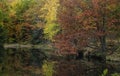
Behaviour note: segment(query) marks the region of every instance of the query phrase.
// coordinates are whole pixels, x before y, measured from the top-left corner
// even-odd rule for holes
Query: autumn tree
[[[76,53],[78,49],[79,49],[86,45],[87,37],[88,39],[87,34],[87,32],[85,30],[83,25],[81,24],[83,16],[82,15],[82,9],[80,7],[81,2],[78,0],[75,1],[71,0],[63,0],[63,1],[61,0],[60,4],[61,4],[60,10],[59,13],[59,17],[58,15],[59,19],[60,26],[62,30],[63,31],[60,31],[58,35],[57,34],[55,44],[58,49],[65,54],[65,53],[69,54],[70,53]]]
[[[10,43],[20,43],[22,42],[26,43],[30,43],[32,39],[33,30],[40,28],[43,28],[40,26],[43,26],[43,22],[41,16],[40,18],[41,12],[39,11],[42,5],[42,0],[38,1],[30,0],[15,0],[11,1],[7,0],[10,2],[7,2],[9,7],[9,15],[8,13],[9,22],[7,26],[5,26],[8,31],[8,37],[7,42]]]
[[[32,27],[29,21],[28,22],[26,18],[30,19],[28,18],[30,17],[25,17],[26,14],[25,14],[27,10],[29,10],[33,1],[31,0],[32,1],[26,0],[16,0],[12,2],[11,1],[10,6],[11,6],[10,13],[9,15],[11,20],[9,21],[11,22],[8,30],[10,31],[9,36],[11,42],[11,38],[13,42],[22,42],[20,41],[26,40],[26,41],[30,40],[31,36],[30,38],[30,32],[29,34],[27,30],[30,30]],[[24,31],[25,28],[26,30],[26,32],[25,32]],[[23,33],[26,33],[26,36],[25,34]],[[23,38],[23,40],[21,39]],[[23,37],[24,36],[24,39]]]
[[[82,0],[60,0],[61,7],[60,8],[59,14],[58,16],[61,29],[61,30],[58,35],[57,35],[55,39],[56,39],[55,43],[56,47],[60,50],[58,51],[69,54],[72,53],[76,53],[80,50],[82,50],[86,48],[87,47],[89,47],[95,50],[95,49],[101,51],[105,58],[104,52],[106,52],[107,48],[107,40],[106,40],[111,33],[110,32],[111,30],[109,29],[113,29],[114,26],[116,29],[116,25],[117,23],[117,28],[119,27],[119,23],[118,16],[120,15],[119,12],[118,7],[119,9],[119,4],[120,4],[118,0],[112,0],[114,1],[106,0],[88,0],[90,1],[85,0],[81,1]],[[113,13],[112,15],[110,14]],[[115,32],[114,30],[113,32]],[[111,20],[113,21],[110,21]]]
[[[44,30],[45,38],[49,40],[53,40],[53,38],[59,30],[59,26],[57,22],[57,15],[58,11],[57,13],[59,5],[59,0],[46,0],[43,2],[45,2],[44,6],[41,8],[41,12],[43,12],[43,15],[41,15],[44,19],[46,23],[45,22]]]
[[[1,0],[0,3],[0,47],[3,46],[4,42],[5,43],[7,35],[7,31],[5,27],[7,25],[9,24],[7,24],[9,21],[8,14],[9,10],[8,3],[7,5],[6,0]]]

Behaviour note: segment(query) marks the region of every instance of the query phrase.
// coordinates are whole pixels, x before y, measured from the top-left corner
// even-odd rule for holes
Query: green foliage
[[[9,43],[23,43],[21,42],[30,43],[32,39],[32,41],[34,41],[32,37],[33,37],[32,32],[33,30],[37,30],[37,28],[44,29],[43,33],[45,34],[45,37],[46,38],[52,40],[52,39],[56,34],[59,30],[59,26],[57,22],[57,9],[59,5],[59,0],[41,0],[37,1],[33,0],[13,0],[11,1],[7,0],[3,0],[0,2],[0,6],[1,4],[3,5],[1,6],[0,7],[1,8],[0,11],[0,24],[6,29],[7,33],[7,37],[8,37],[6,42]],[[42,41],[41,39],[36,41],[38,42],[36,43],[41,42],[42,42]],[[42,39],[43,37],[44,39],[44,37],[41,36],[43,35],[40,35]]]
[[[4,28],[0,25],[0,47],[4,42],[5,44],[6,36],[6,32]]]
[[[110,76],[120,76],[120,73],[115,73]]]
[[[53,76],[54,70],[54,63],[52,62],[45,61],[42,67],[44,76]]]
[[[51,39],[49,40],[53,40],[53,38],[59,30],[59,28],[58,24],[54,23],[47,23],[47,25],[45,27],[44,32],[46,36],[46,38]]]
[[[35,3],[37,1],[33,0],[13,0],[15,1],[11,1],[9,4],[9,8],[10,6],[9,11],[9,16],[8,14],[9,21],[7,24],[6,22],[7,26],[5,25],[5,26],[8,31],[8,36],[7,43],[24,43],[22,42],[26,43],[30,43],[30,42],[32,38],[31,33],[33,29],[35,26],[35,22],[36,16],[32,13],[36,12],[38,7],[34,7],[36,6]],[[34,13],[37,14],[38,16],[38,13]]]
[[[16,15],[20,15],[25,12],[25,11],[29,9],[29,8],[32,4],[34,0],[16,0],[16,2],[14,2],[14,4],[12,8],[12,10],[13,8],[15,12],[16,10]]]
[[[3,19],[3,13],[1,9],[0,11],[0,21],[4,20]]]
[[[8,2],[7,4],[6,0],[1,0],[0,3],[0,45],[3,45],[5,42],[7,38],[7,32],[8,32],[6,28],[7,25],[9,21],[8,15],[9,9]]]
[[[104,73],[100,76],[107,76],[108,72],[108,69],[106,69],[102,72]]]

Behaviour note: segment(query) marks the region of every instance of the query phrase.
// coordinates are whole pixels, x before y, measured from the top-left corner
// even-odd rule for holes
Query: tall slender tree
[[[46,23],[44,28],[44,32],[46,36],[47,39],[52,40],[53,40],[53,38],[59,30],[58,26],[59,28],[59,26],[57,22],[57,15],[58,11],[57,13],[59,5],[59,0],[45,0],[45,3],[42,9],[41,10],[45,13],[43,15],[45,19]]]

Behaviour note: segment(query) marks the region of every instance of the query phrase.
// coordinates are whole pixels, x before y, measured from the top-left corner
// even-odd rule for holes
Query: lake
[[[103,72],[106,68],[107,70],[107,75],[105,76],[111,76],[111,74],[120,73],[120,63],[118,62],[114,62],[101,63],[97,61],[93,60],[90,61],[86,60],[78,60],[70,59],[72,60],[67,60],[63,58],[58,59],[60,58],[59,57],[57,58],[50,54],[49,54],[44,50],[39,49],[21,48],[7,49],[1,48],[0,51],[0,76],[102,76]]]

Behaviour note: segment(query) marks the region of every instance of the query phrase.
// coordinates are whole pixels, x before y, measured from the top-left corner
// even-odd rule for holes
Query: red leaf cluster
[[[113,11],[110,10],[114,10],[107,7],[110,7],[112,5],[116,5],[115,9],[119,7],[117,5],[119,2],[119,0],[91,0],[87,1],[81,0],[60,0],[61,7],[60,7],[58,16],[58,20],[60,24],[61,30],[59,34],[55,37],[55,45],[59,50],[59,51],[63,52],[67,52],[68,54],[77,52],[77,51],[82,49],[86,47],[90,44],[92,39],[95,38],[98,40],[101,45],[99,46],[101,47],[105,46],[106,41],[106,37],[109,31],[108,28],[112,28],[112,26],[117,27],[114,25],[119,25],[120,19],[116,18],[116,15],[119,15],[120,17],[120,13],[117,13]],[[111,13],[115,13],[115,14],[111,16]],[[101,40],[104,39],[103,41]],[[102,45],[103,44],[105,45]]]

